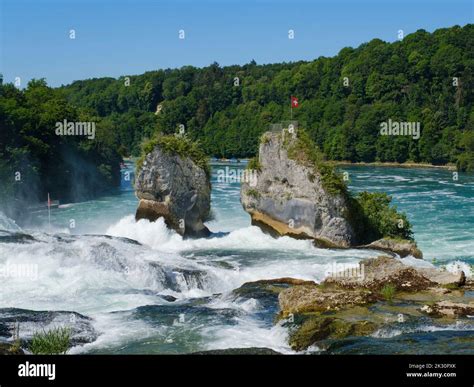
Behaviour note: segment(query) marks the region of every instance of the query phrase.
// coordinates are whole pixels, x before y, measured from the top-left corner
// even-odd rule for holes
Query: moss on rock
[[[165,135],[159,134],[154,137],[143,142],[141,156],[136,163],[136,170],[139,171],[143,164],[147,155],[157,146],[165,153],[171,155],[175,154],[181,157],[189,157],[198,166],[204,169],[208,177],[210,176],[210,170],[209,159],[206,155],[200,148],[198,143],[193,141],[184,135]]]
[[[297,351],[304,350],[320,341],[328,339],[342,339],[353,336],[371,335],[378,327],[376,323],[364,320],[358,321],[351,321],[330,316],[320,315],[310,315],[305,317],[301,325],[299,326],[290,333],[289,343],[292,348]]]

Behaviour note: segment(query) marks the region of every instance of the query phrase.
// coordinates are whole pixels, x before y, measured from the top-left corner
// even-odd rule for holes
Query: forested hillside
[[[59,199],[63,202],[85,200],[105,191],[109,188],[118,185],[120,181],[120,164],[121,158],[117,151],[119,145],[116,141],[115,130],[102,120],[87,113],[83,109],[72,106],[57,89],[48,88],[44,80],[30,81],[26,89],[20,90],[10,84],[0,85],[0,210],[14,217],[40,202],[46,203],[48,192],[52,200]],[[56,122],[73,121],[97,122],[94,140],[83,136],[59,136],[55,132]]]
[[[473,108],[474,26],[470,24],[463,27],[456,26],[429,33],[423,30],[406,36],[402,41],[388,43],[375,39],[356,48],[344,48],[333,58],[322,57],[310,62],[258,65],[254,62],[241,66],[221,67],[216,63],[201,69],[188,66],[173,70],[161,70],[118,79],[104,78],[78,81],[59,89],[71,103],[103,118],[103,123],[113,128],[114,142],[121,144],[120,153],[138,155],[141,141],[157,131],[168,133],[176,132],[181,123],[192,139],[198,139],[208,154],[217,157],[249,157],[255,153],[260,134],[268,129],[268,124],[290,119],[290,96],[297,96],[300,106],[292,111],[294,116],[331,160],[368,161],[424,162],[436,164],[457,163],[460,169],[474,170],[474,112]],[[388,120],[404,122],[420,122],[421,136],[418,140],[408,136],[379,136],[380,123]]]
[[[48,191],[53,199],[78,200],[88,198],[118,184],[120,156],[139,155],[142,142],[156,133],[175,133],[182,124],[188,136],[198,140],[208,155],[219,157],[249,157],[254,155],[261,135],[271,124],[290,119],[290,96],[297,96],[300,107],[293,109],[293,116],[330,160],[420,162],[437,164],[456,163],[461,170],[474,170],[474,109],[473,105],[474,25],[470,24],[463,27],[455,26],[430,33],[420,30],[392,44],[375,39],[356,48],[344,48],[333,58],[322,57],[310,62],[258,65],[253,61],[247,65],[222,67],[215,63],[202,69],[186,66],[179,69],[153,71],[137,76],[83,80],[58,88],[49,88],[44,80],[32,80],[26,89],[19,90],[10,84],[0,85],[0,201],[4,207],[24,208],[24,203],[46,200]],[[78,136],[57,136],[54,125],[62,120],[96,122],[97,131],[93,140]],[[420,123],[421,137],[380,135],[380,123],[388,120]]]

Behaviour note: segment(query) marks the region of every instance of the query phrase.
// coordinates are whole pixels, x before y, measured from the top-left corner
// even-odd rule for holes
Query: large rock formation
[[[342,193],[331,193],[324,187],[322,175],[317,169],[289,157],[288,152],[296,140],[290,132],[266,132],[259,148],[258,170],[254,171],[258,176],[241,184],[241,200],[244,210],[251,215],[252,223],[258,225],[279,235],[288,235],[299,238],[312,238],[321,245],[328,246],[349,247],[355,243],[354,231],[345,216],[349,212],[347,200]]]
[[[209,176],[205,169],[197,164],[191,157],[177,154],[163,149],[158,143],[151,152],[147,154],[142,165],[137,172],[135,183],[136,195],[140,200],[135,219],[147,219],[154,222],[158,217],[163,217],[167,225],[184,237],[197,237],[206,236],[211,233],[203,223],[210,215],[210,198],[211,188]]]

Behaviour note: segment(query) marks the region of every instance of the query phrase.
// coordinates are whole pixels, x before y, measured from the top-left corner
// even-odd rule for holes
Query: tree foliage
[[[74,106],[64,98],[61,92],[48,86],[44,80],[32,80],[24,90],[19,90],[10,84],[0,85],[0,177],[2,181],[0,192],[0,202],[2,210],[12,215],[39,201],[46,202],[48,192],[52,199],[60,199],[64,201],[74,201],[87,199],[111,187],[120,184],[120,164],[121,158],[117,151],[118,147],[113,127],[108,125],[102,119]],[[96,122],[95,138],[91,140],[84,136],[62,136],[56,134],[56,123],[65,121],[72,122]]]
[[[390,43],[375,39],[356,48],[344,48],[333,58],[320,57],[314,61],[261,65],[254,62],[241,66],[221,67],[216,63],[204,68],[186,66],[179,69],[154,71],[141,75],[118,79],[104,78],[78,81],[61,88],[61,92],[74,104],[90,110],[112,124],[123,153],[139,155],[142,137],[151,137],[155,131],[167,134],[176,132],[178,125],[184,125],[189,137],[199,140],[207,154],[218,157],[249,157],[256,154],[260,135],[268,128],[268,124],[290,119],[290,95],[296,95],[300,101],[300,107],[292,111],[295,117],[330,160],[403,162],[408,161],[438,164],[455,163],[462,169],[473,169],[472,133],[474,114],[473,106],[474,26],[470,24],[463,27],[444,28],[431,33],[421,30],[407,36],[401,41]],[[380,123],[389,120],[421,123],[421,138],[379,136]]]

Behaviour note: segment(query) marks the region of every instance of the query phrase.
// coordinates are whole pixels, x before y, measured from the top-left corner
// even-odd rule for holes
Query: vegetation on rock
[[[55,328],[48,331],[36,332],[33,336],[31,342],[29,346],[29,350],[35,355],[51,355],[66,354],[70,346],[71,329],[67,328],[63,327],[64,328]]]
[[[413,234],[410,223],[405,213],[398,212],[395,206],[391,205],[392,198],[387,193],[371,193],[363,191],[350,199],[350,215],[354,227],[358,230],[357,233],[362,239],[358,243],[368,243],[383,238],[391,238],[403,240],[413,240]]]
[[[314,170],[314,174],[310,173],[307,178],[313,183],[315,176],[317,172],[321,177],[321,184],[328,193],[334,195],[343,195],[348,204],[349,210],[345,215],[355,230],[359,244],[368,243],[383,238],[391,238],[405,240],[413,240],[413,234],[406,214],[398,212],[395,206],[391,205],[392,198],[384,193],[376,193],[362,192],[354,196],[349,193],[346,184],[341,175],[331,163],[326,161],[323,154],[304,129],[298,129],[297,134],[293,139],[291,134],[285,132],[285,138],[283,142],[289,158]]]
[[[380,291],[381,294],[384,299],[390,302],[392,301],[394,296],[396,292],[396,288],[395,286],[391,284],[388,284],[384,286]]]
[[[261,166],[259,161],[258,158],[259,157],[254,157],[250,159],[247,165],[246,169],[250,170],[259,171],[261,170]]]
[[[138,171],[142,166],[147,154],[149,154],[157,146],[165,153],[169,155],[177,155],[181,157],[189,157],[194,163],[205,171],[208,177],[210,176],[210,170],[209,159],[201,149],[198,143],[183,135],[156,135],[156,136],[143,142],[142,147],[142,153],[140,158],[135,165]]]

